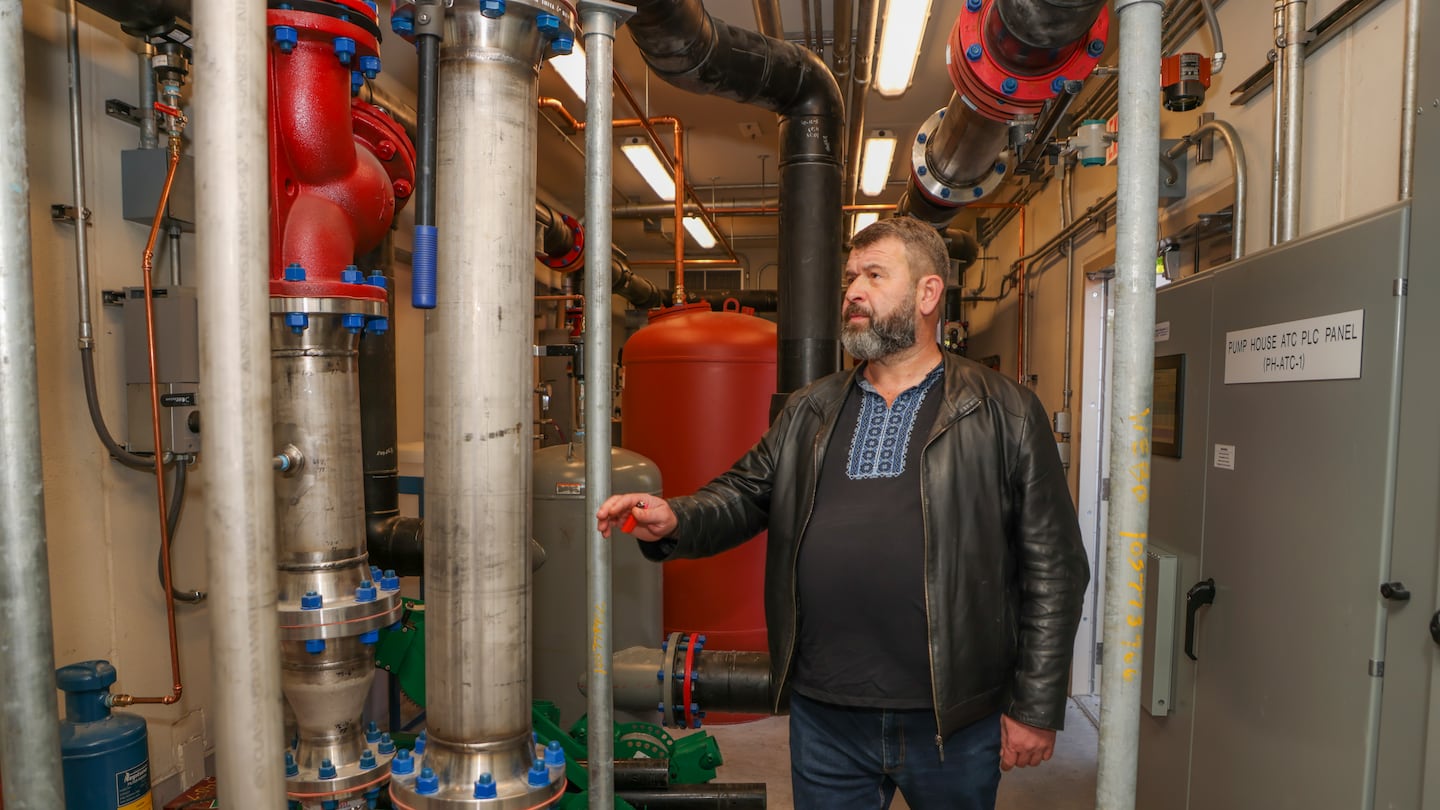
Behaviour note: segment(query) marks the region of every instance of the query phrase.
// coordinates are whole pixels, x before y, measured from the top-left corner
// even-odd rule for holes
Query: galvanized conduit
[[[588,807],[592,810],[610,810],[614,805],[614,706],[610,685],[613,626],[611,546],[591,519],[611,493],[612,341],[612,321],[607,278],[597,269],[586,277],[586,296],[594,303],[586,312],[584,372],[586,388],[597,393],[584,399],[584,420],[589,435],[585,444],[585,510],[581,519],[587,542],[588,576],[588,621],[592,629],[588,672],[598,687],[588,698],[589,735],[587,740],[590,759]],[[611,195],[613,180],[613,64],[615,31],[631,15],[630,7],[602,0],[582,0],[579,6],[585,43],[588,98],[586,128],[586,222],[595,245],[612,244]],[[677,185],[684,183],[677,168]],[[681,145],[677,137],[677,156]]]
[[[64,806],[53,649],[51,605],[40,446],[39,399],[32,276],[25,115],[23,29],[20,3],[0,7],[0,108],[10,110],[4,126],[9,149],[0,150],[0,296],[0,447],[6,448],[0,463],[0,559],[0,614],[8,618],[0,665],[0,713],[9,727],[0,738],[0,772],[4,773],[3,804],[22,810],[47,810]]]
[[[847,142],[844,183],[845,204],[854,204],[858,193],[859,177],[865,133],[865,116],[874,60],[879,19],[879,0],[859,0],[856,49],[850,72],[848,103]]]
[[[1165,153],[1172,159],[1180,157],[1207,132],[1212,132],[1220,136],[1225,142],[1229,151],[1234,179],[1235,198],[1232,221],[1232,260],[1244,256],[1247,225],[1248,168],[1242,143],[1234,127],[1225,121],[1212,120],[1202,124]]]
[[[783,42],[712,19],[699,0],[641,0],[629,28],[648,65],[665,81],[692,92],[713,94],[780,113],[780,185],[782,196],[779,227],[781,267],[777,398],[839,368],[838,324],[832,303],[840,297],[841,212],[843,109],[839,88],[828,68],[815,54],[793,43]]]
[[[266,36],[266,10],[262,5],[216,0],[196,0],[194,24],[206,34],[196,42],[195,148],[198,264],[205,268],[205,294],[199,297],[200,322],[206,325],[200,345],[201,372],[212,400],[207,407],[210,476],[226,485],[211,488],[205,500],[205,524],[210,527],[209,562],[212,598],[225,609],[210,610],[217,778],[220,802],[226,807],[272,808],[285,806],[286,792],[280,748],[283,738],[280,681],[273,495],[268,272],[269,262]]]
[[[1272,171],[1272,244],[1284,243],[1296,237],[1299,229],[1303,132],[1303,114],[1305,46],[1311,36],[1305,23],[1307,0],[1275,0],[1275,9],[1278,58],[1275,63],[1276,112],[1274,149],[1276,161]]]
[[[1117,193],[1114,368],[1110,390],[1112,397],[1108,453],[1115,480],[1131,482],[1112,493],[1106,535],[1106,580],[1097,807],[1107,810],[1134,810],[1137,771],[1147,535],[1155,301],[1155,251],[1158,233],[1158,162],[1148,156],[1159,154],[1159,72],[1162,2],[1158,0],[1117,0],[1120,23],[1120,150],[1139,159],[1120,159]]]

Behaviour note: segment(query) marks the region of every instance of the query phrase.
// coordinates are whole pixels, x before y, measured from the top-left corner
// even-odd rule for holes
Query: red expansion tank
[[[728,468],[754,445],[768,427],[768,411],[776,386],[777,331],[774,323],[734,309],[731,301],[724,312],[713,312],[709,304],[694,304],[652,312],[649,324],[630,338],[624,346],[625,387],[622,396],[622,433],[624,446],[653,460],[661,470],[664,497],[690,494]],[[708,649],[762,651],[768,649],[762,598],[767,539],[764,534],[715,558],[667,562],[664,569],[663,602],[665,632],[705,633]]]

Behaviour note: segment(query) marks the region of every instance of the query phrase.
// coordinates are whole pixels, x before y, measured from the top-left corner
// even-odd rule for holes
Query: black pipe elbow
[[[385,570],[393,570],[401,577],[423,575],[424,539],[423,519],[396,514],[366,513],[367,548],[370,564]]]
[[[1086,34],[1106,4],[1106,0],[997,0],[995,8],[1007,31],[1023,42],[1036,49],[1058,49],[1073,44]]]

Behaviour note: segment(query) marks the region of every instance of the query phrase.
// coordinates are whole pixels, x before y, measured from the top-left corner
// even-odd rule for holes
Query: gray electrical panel
[[[1434,249],[1411,237],[1411,209],[1397,205],[1368,218],[1255,255],[1159,292],[1156,322],[1169,325],[1155,355],[1184,354],[1186,372],[1181,456],[1154,459],[1150,534],[1176,553],[1181,577],[1165,623],[1180,634],[1172,657],[1174,698],[1169,716],[1142,715],[1137,806],[1146,810],[1300,808],[1355,809],[1440,807],[1440,795],[1422,794],[1430,681],[1436,677],[1436,647],[1425,627],[1436,600],[1440,435],[1433,424],[1440,383],[1433,357],[1440,286],[1431,271]],[[1195,609],[1194,634],[1185,638],[1186,589],[1213,578],[1215,602]],[[1412,600],[1386,599],[1380,586],[1401,580]],[[1165,613],[1154,599],[1148,625]]]
[[[153,288],[156,361],[162,440],[167,451],[187,454],[199,452],[198,391],[199,383],[198,314],[195,290],[189,287]],[[125,350],[128,416],[126,437],[130,451],[140,453],[155,453],[151,412],[149,365],[144,288],[134,287],[124,289],[122,302],[125,333]]]

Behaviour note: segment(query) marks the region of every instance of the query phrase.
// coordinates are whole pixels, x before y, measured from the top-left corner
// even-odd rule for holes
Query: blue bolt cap
[[[413,750],[415,754],[422,754],[426,749],[428,741],[427,732],[423,730],[416,738]]]
[[[980,60],[983,54],[983,48],[978,44],[972,44],[967,49],[965,53],[967,59],[972,62]]]
[[[940,191],[940,197],[947,199],[951,196],[951,190],[948,188],[942,188]]]
[[[552,740],[547,746],[545,752],[544,760],[547,767],[564,766],[566,762],[565,753],[558,740]]]
[[[479,799],[492,799],[497,797],[497,787],[491,774],[487,773],[481,775],[480,779],[476,781],[474,789],[474,798]]]
[[[396,750],[396,746],[393,740],[388,733],[382,733],[378,747],[379,753],[384,754],[394,753]],[[409,755],[408,749],[402,749],[402,752],[408,759]]]
[[[322,800],[322,810],[338,810],[339,806],[338,800],[332,799]]]
[[[409,16],[396,16],[391,18],[391,27],[393,32],[404,37],[412,35],[414,30],[413,18]]]
[[[665,677],[664,668],[657,670],[657,681],[663,683]]]
[[[928,138],[925,133],[920,133],[917,137],[918,143],[923,144],[927,142]]]
[[[364,283],[364,274],[354,265],[350,265],[342,270],[341,279],[342,283],[356,284],[360,284]]]
[[[371,721],[368,725],[365,734],[366,742],[371,744],[378,743],[381,737],[381,732],[376,721]]]
[[[388,289],[388,283],[386,277],[381,274],[376,274],[368,277],[366,281],[369,285],[383,289]]]
[[[337,770],[331,759],[322,759],[319,769],[319,777],[322,779],[334,779],[337,774]]]
[[[403,626],[402,622],[398,621],[388,627],[387,630],[393,632],[397,632],[401,631]]]
[[[360,57],[359,62],[360,71],[364,74],[366,78],[375,79],[381,71],[382,67],[381,59],[377,56],[371,56],[367,55]]]
[[[497,18],[504,15],[506,6],[505,0],[481,0],[481,12],[484,17],[491,18]]]
[[[980,10],[983,4],[983,0],[967,0],[966,5],[966,10],[972,13],[977,12]]]
[[[544,760],[536,758],[527,774],[527,782],[532,787],[544,787],[550,783],[548,770],[545,765]]]
[[[998,162],[994,164],[993,170],[995,174],[1003,175],[1006,172],[1007,168],[1006,164],[1002,162]]]
[[[400,589],[400,578],[394,570],[387,569],[383,573],[380,579],[380,589],[383,591],[394,591]]]
[[[1018,81],[1013,77],[1008,77],[1002,81],[1001,88],[1002,92],[1008,95],[1015,93],[1018,89]]]
[[[981,198],[984,194],[984,190],[981,186],[976,186],[972,188],[972,196],[976,198]]]
[[[374,753],[368,748],[362,751],[359,761],[360,770],[371,770],[378,766]]]
[[[920,166],[916,168],[917,175],[924,177],[927,173],[927,168],[924,166]]]
[[[299,772],[298,764],[291,752],[287,751],[285,755],[285,772],[287,776],[298,776]]]
[[[393,774],[406,775],[410,774],[414,772],[415,761],[408,749],[401,749],[395,756],[391,763],[391,770]],[[381,754],[386,753],[382,743]],[[394,746],[392,742],[391,747],[393,751]]]
[[[287,26],[276,26],[273,31],[273,39],[282,52],[287,54],[292,52],[298,42],[298,33],[293,27]]]
[[[285,324],[290,327],[294,333],[298,334],[304,332],[308,327],[308,316],[306,313],[292,312],[285,315]]]
[[[308,591],[301,598],[301,610],[309,610],[320,609],[323,605],[323,599],[322,595],[314,591]]]
[[[372,565],[369,569],[371,574],[370,578],[372,581],[376,581],[380,579],[382,575],[382,570],[377,566]]]
[[[375,630],[371,630],[361,634],[359,638],[360,643],[367,645],[377,644],[379,640],[379,629]]]
[[[351,95],[353,96],[358,94],[364,83],[364,79],[362,75],[359,71],[351,71]]]
[[[376,317],[369,320],[367,326],[368,331],[372,334],[377,335],[384,334],[388,329],[388,319],[381,317]]]
[[[304,267],[297,263],[291,263],[284,269],[284,280],[289,282],[306,281],[306,272]]]
[[[1087,45],[1087,52],[1089,56],[1096,57],[1100,56],[1103,52],[1106,44],[1103,40],[1096,39],[1090,41]]]
[[[567,55],[573,52],[574,46],[574,40],[570,37],[557,37],[551,41],[552,50],[558,55]]]
[[[309,639],[305,641],[305,648],[308,653],[314,655],[322,653],[326,648],[326,641],[323,639]]]
[[[366,315],[358,313],[347,313],[342,315],[341,322],[343,327],[353,334],[357,334],[365,327]]]
[[[377,597],[377,592],[373,582],[370,580],[363,580],[355,592],[355,600],[362,603],[375,601]]]
[[[559,33],[560,27],[560,21],[558,17],[551,14],[544,13],[537,15],[535,23],[537,29],[542,35],[553,36]]]
[[[430,767],[424,767],[415,782],[415,790],[417,794],[424,795],[432,795],[439,792],[439,781],[438,777]]]
[[[354,39],[347,37],[336,37],[333,43],[334,51],[341,64],[346,66],[350,65],[355,54],[356,50],[356,44]]]
[[[1052,92],[1059,93],[1064,91],[1067,79],[1063,76],[1059,76],[1052,80],[1051,87]]]

